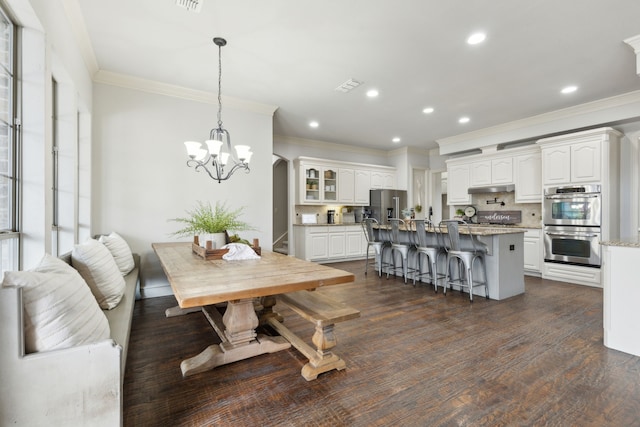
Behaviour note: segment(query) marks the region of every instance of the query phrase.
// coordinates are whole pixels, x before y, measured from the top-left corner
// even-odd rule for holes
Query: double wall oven
[[[601,236],[601,186],[596,184],[586,185],[558,187],[550,187],[545,190],[543,219],[544,225],[544,244],[545,262],[556,262],[600,268],[601,264],[600,242]]]

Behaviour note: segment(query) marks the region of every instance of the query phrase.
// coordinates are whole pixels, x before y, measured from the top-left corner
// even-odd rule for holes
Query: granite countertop
[[[347,222],[349,223],[337,223],[333,224],[321,223],[307,223],[309,224],[295,223],[292,225],[296,226],[309,226],[313,227],[320,226],[340,226],[357,225],[361,225],[361,223],[351,222]]]
[[[498,227],[496,228],[488,226],[469,226],[469,233],[466,227],[460,227],[459,230],[460,234],[468,234],[481,236],[500,235],[522,233],[526,232],[524,228],[508,227]],[[385,225],[376,227],[379,229],[389,230],[391,228],[388,226],[383,226]],[[415,232],[415,229],[408,230],[400,228],[403,231],[410,231]],[[442,229],[442,232],[447,232],[446,229]],[[433,231],[427,230],[428,233]]]
[[[601,242],[599,243],[603,246],[627,247],[637,248],[640,248],[640,238],[629,238],[631,239],[620,240],[606,241]]]

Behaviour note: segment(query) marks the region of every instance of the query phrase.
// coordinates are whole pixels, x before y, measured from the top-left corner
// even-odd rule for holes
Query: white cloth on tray
[[[222,249],[228,249],[229,251],[221,257],[225,260],[239,260],[260,259],[260,256],[256,254],[254,250],[249,246],[245,244],[239,243],[230,243],[223,246]]]

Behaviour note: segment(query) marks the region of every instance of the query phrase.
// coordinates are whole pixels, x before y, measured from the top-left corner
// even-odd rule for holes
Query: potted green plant
[[[227,235],[226,232],[231,230],[236,231],[241,231],[254,230],[254,228],[247,223],[239,219],[244,207],[234,210],[228,209],[225,203],[216,202],[215,209],[209,202],[205,203],[198,200],[196,207],[186,211],[187,217],[174,218],[169,220],[185,225],[171,235],[184,237],[189,236],[199,236],[199,244],[204,247],[207,240],[213,241],[213,248],[219,248],[226,244]]]

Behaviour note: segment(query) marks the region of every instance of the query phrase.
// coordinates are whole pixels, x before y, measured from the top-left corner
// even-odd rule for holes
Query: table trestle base
[[[333,370],[342,370],[346,368],[346,363],[338,355],[326,350],[322,350],[322,344],[317,350],[313,348],[300,338],[274,317],[268,319],[268,323],[283,337],[287,339],[290,343],[308,359],[308,363],[304,365],[301,371],[301,375],[308,381],[316,379],[319,374]],[[327,329],[327,339],[323,338],[317,337],[320,332],[324,337],[324,331],[318,332],[317,328],[313,338],[314,344],[321,341],[325,346],[328,342],[337,343],[333,334],[333,324],[330,328],[324,327],[320,327],[320,329]]]
[[[272,353],[290,348],[291,344],[284,337],[272,337],[256,333],[255,329],[258,325],[258,320],[254,307],[254,299],[248,298],[228,302],[223,316],[215,306],[204,306],[201,310],[222,342],[208,347],[198,355],[180,362],[183,376],[187,376],[210,370],[219,366],[267,353]]]
[[[198,355],[182,361],[181,366],[182,375],[185,377],[210,370],[216,367],[268,353],[272,353],[290,348],[291,344],[283,337],[272,337],[260,334],[253,341],[236,347],[227,346],[225,343],[212,345],[208,347]]]

